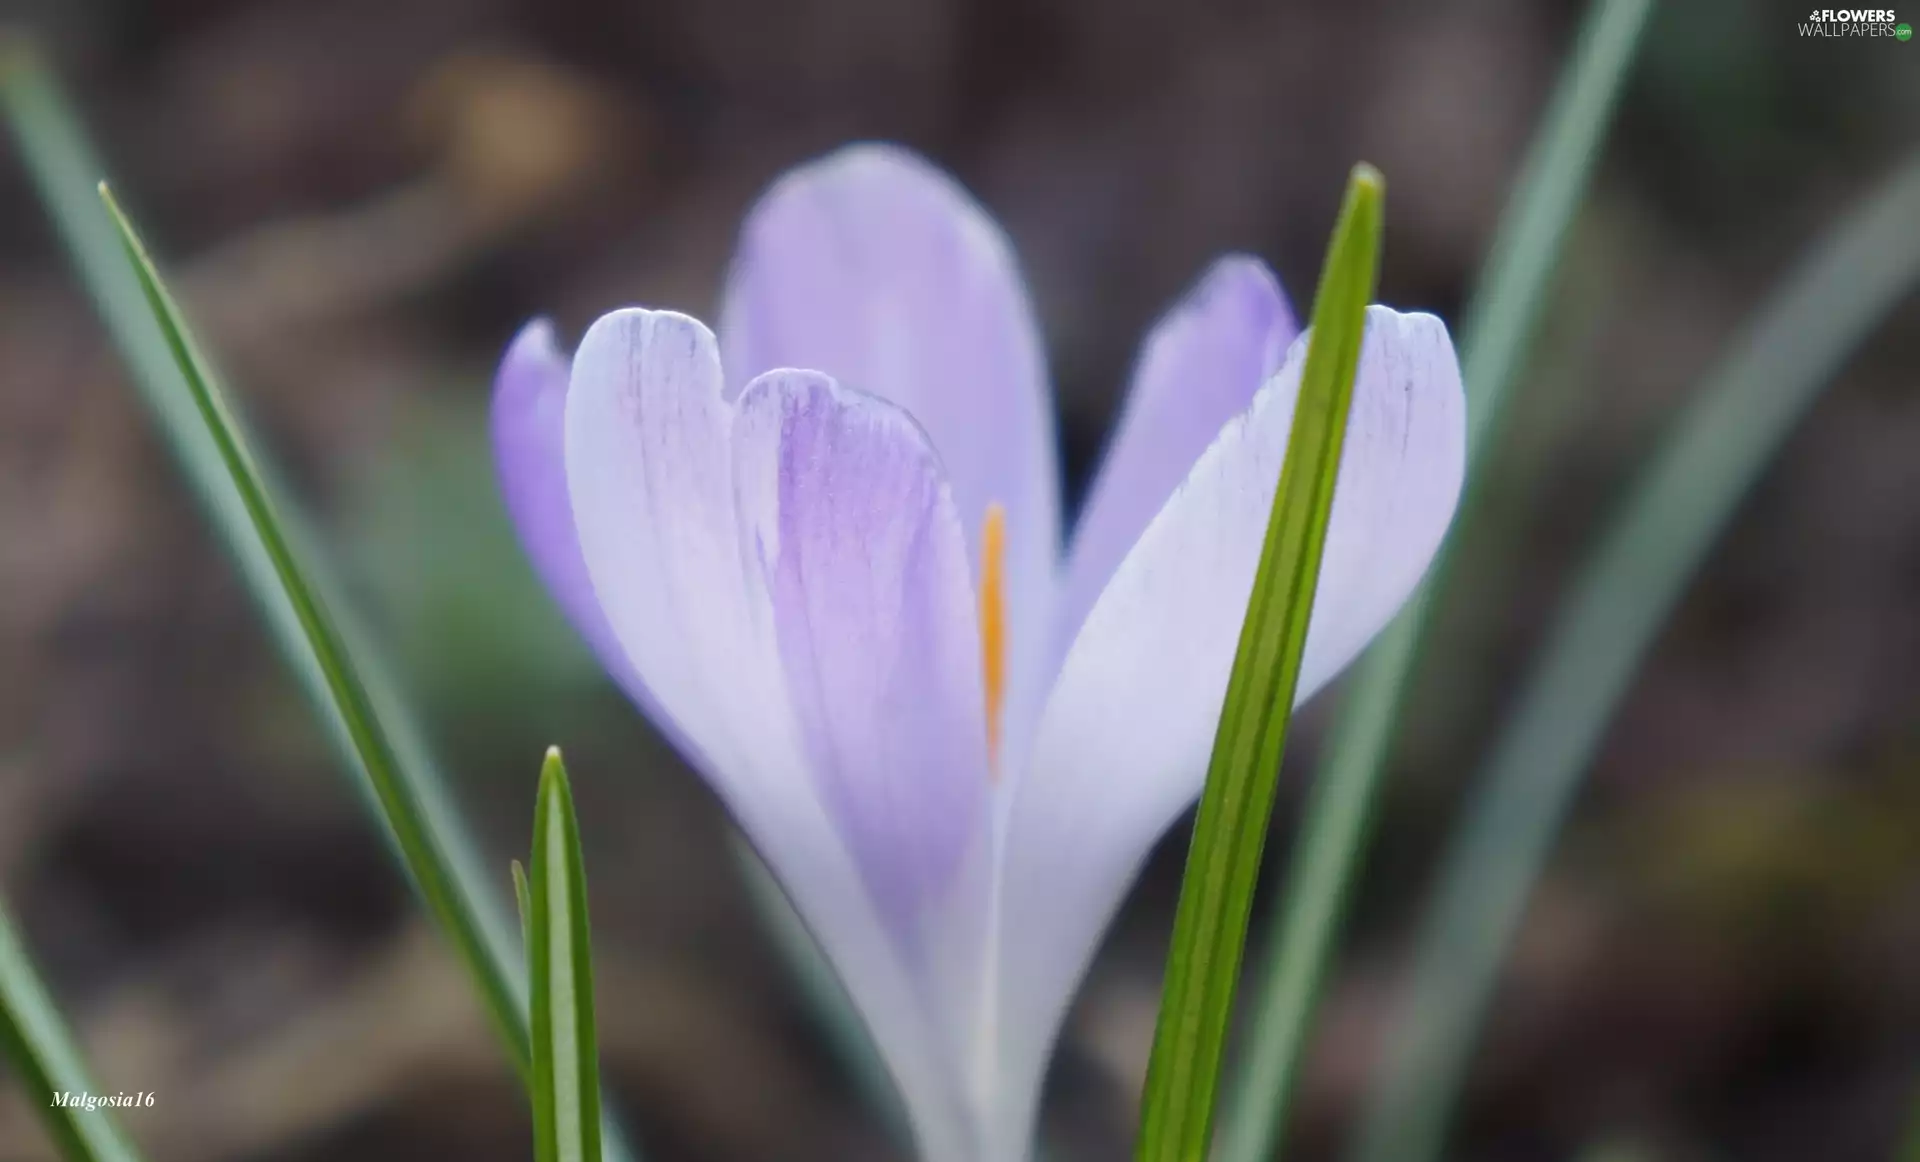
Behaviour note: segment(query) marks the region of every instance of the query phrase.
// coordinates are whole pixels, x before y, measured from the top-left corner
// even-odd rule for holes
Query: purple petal
[[[550,322],[539,318],[525,325],[510,345],[496,374],[490,417],[491,435],[502,496],[513,526],[536,571],[565,616],[623,688],[644,704],[649,701],[598,603],[580,549],[568,493],[564,462],[564,420],[570,365],[557,348]]]
[[[924,160],[898,147],[853,146],[786,174],[757,204],[746,221],[726,291],[721,328],[730,391],[766,370],[816,368],[844,385],[898,404],[922,426],[942,462],[975,570],[987,505],[1000,502],[1007,514],[1006,563],[1009,683],[1004,734],[1008,753],[1017,754],[1045,689],[1060,538],[1055,440],[1040,336],[1009,241],[986,213],[955,181]]]
[[[733,433],[736,478],[748,556],[757,558],[770,592],[775,636],[803,751],[829,813],[837,822],[883,918],[910,940],[927,905],[950,892],[963,860],[981,839],[990,788],[978,628],[962,530],[936,459],[917,425],[898,408],[813,372],[777,371],[758,378],[743,393]]]
[[[1056,634],[1057,651],[1062,657],[1115,569],[1229,419],[1245,411],[1260,387],[1278,370],[1299,328],[1276,281],[1259,259],[1234,255],[1219,259],[1171,311],[1158,322],[1143,344],[1117,427],[1073,535]]]

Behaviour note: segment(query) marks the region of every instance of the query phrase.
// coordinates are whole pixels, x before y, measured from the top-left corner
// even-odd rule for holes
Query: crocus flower
[[[1256,259],[1222,258],[1146,337],[1118,430],[1064,555],[1055,441],[1040,334],[1007,238],[963,189],[925,161],[894,147],[853,146],[785,175],[750,210],[721,306],[719,336],[685,314],[629,307],[600,317],[568,360],[545,322],[529,324],[508,350],[496,384],[492,430],[504,496],[525,547],[552,594],[616,680],[712,786],[779,879],[844,982],[897,1082],[926,1162],[1017,1162],[1026,1155],[1045,1066],[1078,979],[1149,848],[1199,792],[1285,449],[1305,346],[1279,285]],[[1371,307],[1298,695],[1319,689],[1386,624],[1425,571],[1455,508],[1464,464],[1464,404],[1456,356],[1438,319]]]

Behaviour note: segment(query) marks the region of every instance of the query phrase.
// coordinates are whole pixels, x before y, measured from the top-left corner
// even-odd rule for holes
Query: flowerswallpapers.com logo
[[[1904,43],[1912,38],[1912,30],[1909,24],[1900,22],[1895,11],[1890,9],[1818,9],[1812,11],[1807,20],[1798,25],[1801,37],[1887,37]]]

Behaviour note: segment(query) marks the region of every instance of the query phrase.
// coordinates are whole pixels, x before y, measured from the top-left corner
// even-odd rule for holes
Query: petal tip
[[[735,400],[736,407],[743,411],[767,405],[763,401],[770,396],[790,396],[806,398],[824,396],[837,401],[845,390],[832,375],[817,370],[798,368],[776,368],[756,375],[741,388]]]
[[[1415,333],[1424,332],[1423,338],[1438,336],[1450,343],[1450,335],[1444,320],[1431,312],[1421,311],[1401,311],[1381,303],[1372,303],[1366,307],[1366,318],[1369,325],[1392,325],[1404,331]]]
[[[693,335],[711,337],[711,331],[702,321],[684,313],[668,309],[657,309],[638,306],[615,308],[598,317],[583,336],[582,345],[597,332],[604,332],[617,329],[636,329],[676,331]]]
[[[851,216],[856,222],[883,206],[912,206],[915,213],[955,219],[974,244],[988,246],[1001,261],[1011,261],[1012,246],[985,207],[957,177],[930,158],[906,146],[884,141],[855,142],[793,167],[776,180],[756,204],[742,233],[749,239],[764,230],[782,229],[775,223],[804,204],[819,212],[822,198],[832,214]]]
[[[531,318],[516,333],[508,348],[509,358],[518,353],[550,355],[555,356],[559,354],[555,328],[550,317],[542,315]]]
[[[1268,290],[1278,298],[1280,291],[1278,279],[1262,259],[1248,252],[1230,251],[1217,257],[1209,264],[1200,281],[1200,285],[1207,287],[1218,285],[1229,286],[1242,286],[1255,290]]]
[[[1464,388],[1461,369],[1448,326],[1439,316],[1423,311],[1401,312],[1380,304],[1370,304],[1366,310],[1366,331],[1394,337],[1405,346],[1413,357],[1427,362],[1429,371],[1438,371],[1444,382],[1453,389],[1454,394],[1463,394]]]
[[[505,349],[494,375],[490,407],[490,422],[495,445],[495,453],[503,468],[510,462],[519,464],[519,450],[530,443],[535,451],[542,447],[537,434],[544,429],[541,417],[549,413],[565,395],[569,374],[569,362],[556,343],[554,327],[546,317],[536,317],[523,325]]]
[[[555,330],[549,318],[542,316],[526,322],[511,340],[501,358],[494,380],[494,394],[496,405],[515,399],[540,396],[557,377],[563,384],[567,363],[566,357],[558,347]]]
[[[757,375],[740,391],[735,408],[742,414],[768,408],[792,407],[807,412],[821,407],[849,416],[857,416],[871,426],[893,429],[934,466],[943,490],[948,487],[936,448],[924,428],[912,414],[883,397],[844,384],[826,372],[810,369],[780,368]]]
[[[1261,258],[1245,252],[1230,252],[1214,259],[1197,285],[1195,299],[1204,303],[1228,295],[1236,297],[1250,315],[1263,321],[1268,338],[1268,372],[1275,370],[1289,343],[1298,335],[1300,328],[1290,302],[1278,278]]]
[[[624,307],[602,314],[582,336],[575,358],[575,369],[599,362],[589,357],[609,348],[625,347],[631,350],[660,346],[681,348],[689,359],[718,366],[719,359],[717,342],[713,332],[701,320],[680,312],[639,307]]]
[[[853,142],[840,147],[802,168],[858,175],[870,175],[884,173],[898,173],[922,178],[931,177],[945,178],[945,172],[922,153],[899,143],[877,140]]]

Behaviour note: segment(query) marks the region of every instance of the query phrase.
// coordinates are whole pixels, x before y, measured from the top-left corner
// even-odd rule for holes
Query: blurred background
[[[548,313],[570,339],[603,309],[638,302],[709,315],[744,206],[780,170],[855,137],[905,141],[958,173],[1017,242],[1049,343],[1072,499],[1083,490],[1141,331],[1223,249],[1264,256],[1304,310],[1348,165],[1366,158],[1390,179],[1383,301],[1457,317],[1580,12],[1576,3],[1503,0],[1292,4],[1222,0],[6,0],[4,19],[42,36],[207,341],[403,674],[500,870],[524,851],[541,749],[567,745],[593,878],[603,1050],[610,1087],[654,1160],[897,1159],[754,915],[714,803],[577,648],[519,556],[496,498],[481,425],[493,361],[523,319]],[[519,1092],[457,965],[426,928],[135,398],[8,145],[0,171],[0,883],[107,1089],[157,1093],[124,1121],[157,1162],[526,1158],[530,1135]],[[1920,1097],[1920,304],[1910,298],[1848,364],[1714,552],[1617,719],[1531,910],[1465,1098],[1452,1158],[1565,1159],[1608,1144],[1657,1160],[1891,1159]],[[1433,860],[1492,727],[1611,501],[1734,329],[1811,239],[1920,138],[1920,44],[1800,38],[1792,3],[1674,0],[1657,13],[1557,288],[1422,676],[1354,921],[1309,1067],[1290,1158],[1335,1157],[1373,1066]],[[1185,838],[1163,844],[1085,988],[1051,1081],[1046,1127],[1063,1161],[1126,1156]],[[1334,693],[1313,704],[1292,752],[1274,839],[1284,845]],[[0,1098],[0,1160],[53,1156],[11,1084]]]

